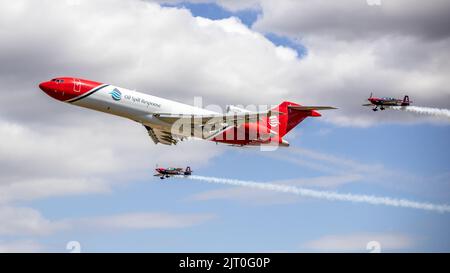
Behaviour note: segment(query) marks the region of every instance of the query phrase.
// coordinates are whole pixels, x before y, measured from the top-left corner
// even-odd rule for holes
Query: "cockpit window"
[[[58,83],[62,83],[65,81],[61,79],[53,79],[50,81]]]

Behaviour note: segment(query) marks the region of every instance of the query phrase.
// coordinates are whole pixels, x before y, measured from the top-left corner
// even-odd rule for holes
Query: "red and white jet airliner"
[[[233,106],[229,106],[227,113],[223,114],[177,102],[98,82],[70,77],[60,77],[41,83],[39,86],[44,92],[53,98],[71,104],[127,118],[142,124],[147,130],[149,135],[154,142],[169,145],[174,144],[189,137],[195,137],[207,140],[239,146],[250,145],[273,145],[290,146],[282,137],[307,117],[317,117],[322,116],[315,110],[337,109],[329,106],[302,106],[298,104],[286,101],[269,110],[261,112],[253,112]]]

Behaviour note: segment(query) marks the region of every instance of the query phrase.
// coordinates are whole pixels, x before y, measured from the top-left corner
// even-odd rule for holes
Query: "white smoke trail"
[[[380,197],[368,195],[352,194],[344,194],[335,192],[306,189],[305,188],[285,185],[281,185],[269,183],[263,183],[251,181],[246,181],[213,177],[207,177],[203,176],[191,175],[189,179],[213,183],[225,184],[237,186],[241,186],[273,191],[296,194],[302,196],[323,199],[334,201],[341,201],[365,203],[376,205],[381,205],[397,207],[410,208],[432,211],[443,213],[450,212],[450,206],[443,204],[437,204],[418,202],[402,199],[398,199],[387,197]]]
[[[450,110],[446,109],[432,108],[426,107],[412,106],[404,107],[398,106],[394,106],[396,107],[390,107],[395,110],[399,110],[416,113],[421,114],[439,116],[450,118]]]

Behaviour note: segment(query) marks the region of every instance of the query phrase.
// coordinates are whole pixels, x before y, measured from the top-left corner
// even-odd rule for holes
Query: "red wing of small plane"
[[[157,168],[154,170],[158,173],[154,174],[154,176],[158,176],[161,178],[159,179],[169,178],[173,176],[184,176],[191,175],[192,173],[192,171],[190,167],[188,166],[184,171],[183,168]]]
[[[371,102],[367,104],[363,104],[363,106],[374,106],[373,111],[377,111],[380,106],[380,110],[384,110],[388,107],[397,106],[405,107],[410,105],[411,102],[408,95],[405,95],[403,99],[404,100],[390,97],[373,97],[371,92],[370,98],[369,96],[368,101]]]

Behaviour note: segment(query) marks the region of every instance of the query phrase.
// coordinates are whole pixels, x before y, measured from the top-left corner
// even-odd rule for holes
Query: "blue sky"
[[[312,251],[304,243],[329,234],[340,235],[367,233],[391,233],[413,237],[413,245],[400,251],[448,251],[449,242],[448,231],[450,220],[447,214],[408,209],[298,198],[284,203],[279,197],[265,205],[265,201],[224,199],[203,201],[194,201],[191,197],[202,192],[226,188],[230,186],[204,184],[183,179],[163,182],[153,178],[150,167],[148,174],[138,180],[116,188],[113,194],[58,198],[30,203],[32,207],[40,209],[48,218],[85,217],[124,213],[131,211],[159,210],[180,213],[198,212],[216,214],[215,218],[205,224],[183,229],[111,231],[101,232],[95,231],[63,232],[42,240],[48,245],[61,246],[68,240],[79,240],[86,251],[150,251],[154,252],[191,251],[295,251]],[[448,199],[448,165],[449,155],[445,145],[450,132],[448,127],[424,125],[409,126],[387,125],[363,129],[336,128],[320,121],[309,119],[294,130],[302,136],[292,140],[292,147],[300,147],[353,160],[366,164],[381,164],[391,170],[420,177],[414,184],[407,180],[371,181],[365,177],[359,181],[339,187],[340,192],[360,193],[442,203],[446,203]],[[230,148],[222,155],[214,159],[205,167],[194,169],[200,175],[263,181],[316,177],[326,174],[280,160],[274,160],[258,150],[249,151]],[[442,182],[433,178],[438,174],[446,174]],[[281,149],[279,155],[293,157]],[[324,135],[320,133],[322,129],[331,130]],[[363,175],[368,177],[375,175],[369,171]]]
[[[92,145],[90,149],[98,152],[80,154],[76,159],[74,169],[89,162],[103,170],[109,170],[106,165],[111,164],[112,173],[87,169],[84,179],[95,184],[99,181],[110,186],[109,190],[89,191],[85,194],[71,194],[19,201],[10,205],[32,209],[40,213],[44,225],[55,226],[54,231],[23,234],[0,229],[0,251],[3,242],[32,242],[39,245],[38,251],[66,252],[67,241],[78,241],[85,252],[285,252],[346,251],[367,252],[366,245],[371,240],[380,241],[382,252],[450,252],[450,214],[402,208],[305,198],[286,193],[276,193],[200,182],[187,179],[170,179],[163,182],[153,176],[154,160],[161,160],[165,164],[190,164],[196,175],[265,182],[286,182],[312,189],[391,197],[440,204],[449,204],[450,193],[449,144],[450,129],[448,121],[435,121],[433,117],[419,119],[417,115],[402,112],[374,113],[369,109],[358,109],[370,122],[361,126],[348,126],[326,118],[334,115],[332,111],[324,112],[322,118],[308,118],[287,135],[290,147],[271,152],[264,152],[257,149],[210,145],[197,146],[199,141],[193,141],[181,147],[154,147],[141,128],[129,121],[82,109],[51,102],[37,90],[26,94],[40,102],[30,110],[39,113],[42,106],[51,114],[39,116],[35,124],[22,125],[45,136],[51,143],[32,144],[43,148],[38,153],[53,146],[55,155],[45,162],[32,161],[37,167],[60,166],[58,162],[66,160],[63,146]],[[195,16],[218,20],[234,16],[253,31],[261,33],[274,44],[295,50],[298,61],[302,62],[311,48],[299,42],[301,37],[289,37],[288,32],[260,31],[252,26],[264,12],[260,9],[228,10],[217,4],[185,2],[161,6],[187,9]],[[144,226],[116,227],[109,216],[134,214],[157,213],[184,216],[172,227],[153,227],[147,222]],[[112,66],[117,61],[125,66],[134,58],[90,59],[79,53],[68,69],[57,62],[47,73],[81,73],[83,61],[93,65],[94,69],[83,71],[94,75],[102,62]],[[191,100],[191,93],[181,93],[172,82],[183,81],[184,74],[174,74],[173,81],[164,82],[153,79],[149,72],[143,79],[155,80],[154,89],[161,86],[160,96],[184,96],[178,100]],[[364,101],[366,90],[360,90],[355,99],[353,94],[343,92],[337,96],[345,108],[347,101]],[[133,78],[135,70],[121,68],[114,80],[119,83],[130,77],[139,88],[139,77]],[[0,121],[19,122],[21,114],[12,110],[8,113],[2,113]],[[337,95],[313,97],[315,104],[330,103]],[[198,92],[212,102],[209,98],[222,99],[221,94],[203,92],[202,86],[196,86]],[[109,153],[102,145],[115,145],[120,153]],[[43,121],[54,126],[45,129],[38,126]],[[147,164],[145,171],[129,166]],[[98,138],[91,143],[86,143],[90,135]],[[443,103],[441,97],[435,97],[436,104]],[[121,140],[109,143],[109,136]],[[82,123],[92,123],[92,127],[83,127]],[[72,171],[64,176],[77,177]],[[62,135],[57,127],[65,127]],[[140,149],[130,148],[131,142]],[[238,97],[247,98],[243,91]],[[183,227],[183,219],[190,223]],[[25,156],[19,160],[29,162]],[[136,51],[139,44],[133,41]],[[115,45],[104,50],[114,50]],[[422,97],[421,103],[429,103]],[[63,54],[72,52],[64,49]],[[106,161],[101,159],[117,157]]]

